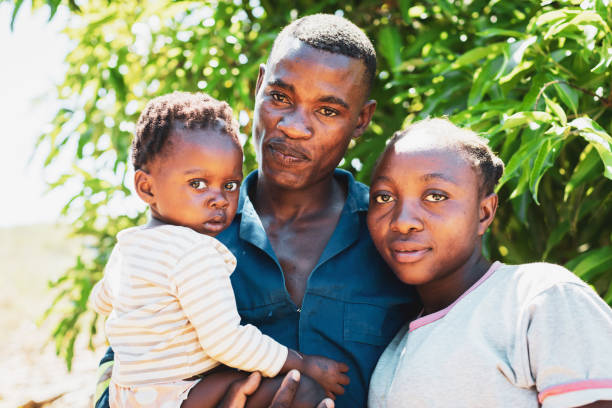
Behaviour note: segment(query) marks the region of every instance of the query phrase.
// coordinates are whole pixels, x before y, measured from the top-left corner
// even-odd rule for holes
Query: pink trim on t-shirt
[[[471,292],[475,290],[479,286],[493,274],[499,267],[503,265],[500,261],[495,261],[490,267],[484,275],[466,291],[450,305],[445,308],[434,313],[429,314],[423,317],[413,320],[409,325],[409,332],[431,323],[440,319],[446,315],[457,303]]]
[[[612,388],[612,379],[593,379],[591,380],[586,380],[552,386],[545,389],[538,394],[538,399],[541,405],[546,397],[572,392],[591,389]]]

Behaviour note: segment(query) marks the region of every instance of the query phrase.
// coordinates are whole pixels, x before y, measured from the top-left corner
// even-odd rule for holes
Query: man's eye
[[[425,200],[431,202],[438,202],[446,200],[447,198],[445,195],[437,193],[432,193],[425,196]]]
[[[274,101],[282,103],[288,103],[288,99],[286,95],[276,92],[272,92],[270,95]]]
[[[189,185],[193,188],[197,190],[201,190],[206,188],[207,187],[206,183],[202,180],[193,180],[189,182]]]
[[[237,190],[239,187],[239,183],[235,182],[229,182],[224,185],[225,190],[231,192]]]
[[[375,196],[375,201],[380,204],[388,203],[394,201],[393,197],[391,195],[385,194],[379,194]]]
[[[339,113],[335,110],[330,108],[324,107],[319,110],[319,111],[323,116],[330,117],[336,116]]]

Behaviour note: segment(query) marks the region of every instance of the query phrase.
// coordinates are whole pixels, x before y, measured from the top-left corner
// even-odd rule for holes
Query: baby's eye
[[[444,195],[439,193],[431,193],[425,196],[425,200],[431,202],[438,202],[446,200],[448,198]]]
[[[239,183],[237,182],[227,182],[229,183],[225,183],[224,186],[225,190],[231,192],[237,190],[239,187]]]
[[[388,203],[394,201],[394,199],[391,195],[387,194],[379,194],[375,196],[375,201],[380,204]]]
[[[336,116],[339,113],[335,110],[327,107],[322,107],[324,108],[319,109],[319,111],[323,116],[330,117]]]
[[[191,180],[190,182],[189,180],[189,185],[193,188],[197,190],[202,190],[206,188],[207,187],[206,183],[202,180]]]

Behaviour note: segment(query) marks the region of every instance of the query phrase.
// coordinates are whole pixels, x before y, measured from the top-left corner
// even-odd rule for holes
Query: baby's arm
[[[92,290],[89,297],[89,301],[92,306],[96,312],[103,315],[107,315],[111,313],[112,309],[112,296],[108,286],[107,280],[104,276],[100,281],[98,281]]]
[[[260,332],[254,325],[241,325],[229,276],[222,256],[209,246],[200,244],[187,253],[176,265],[173,275],[173,279],[176,286],[176,296],[185,314],[195,329],[200,343],[205,353],[213,359],[225,365],[247,371],[260,371],[265,377],[274,377],[279,373],[287,357],[287,348]]]

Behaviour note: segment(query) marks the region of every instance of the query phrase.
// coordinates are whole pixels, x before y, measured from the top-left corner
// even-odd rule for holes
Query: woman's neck
[[[417,290],[423,303],[424,308],[423,315],[434,313],[449,306],[478,281],[487,271],[490,268],[491,264],[482,254],[479,246],[472,256],[463,265],[439,278],[426,284],[417,286]]]

